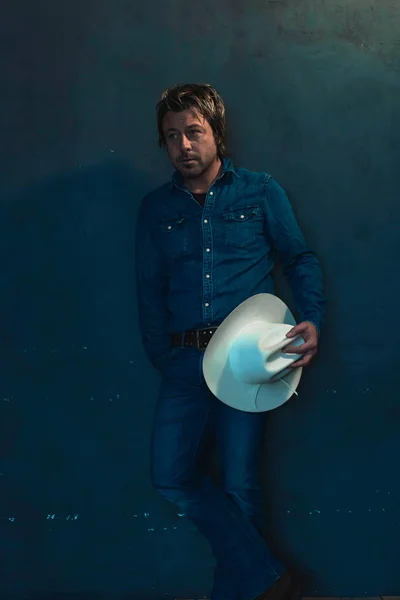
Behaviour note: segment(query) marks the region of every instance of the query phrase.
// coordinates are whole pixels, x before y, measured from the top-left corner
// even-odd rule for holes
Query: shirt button
[[[206,248],[206,252],[210,252],[210,248]]]
[[[212,196],[215,194],[211,191],[209,195]]]
[[[173,227],[169,225],[168,228],[168,230],[171,230],[172,228]]]
[[[209,303],[205,303],[205,307],[209,307]]]
[[[206,274],[206,278],[210,278],[210,275],[208,274]]]
[[[204,219],[204,223],[208,223],[208,220],[206,219]]]
[[[243,214],[239,216],[241,217],[239,218],[244,219],[244,215]]]

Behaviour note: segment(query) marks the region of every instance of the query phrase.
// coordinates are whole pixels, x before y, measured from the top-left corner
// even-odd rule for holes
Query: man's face
[[[217,149],[212,129],[207,120],[194,110],[186,110],[178,113],[172,112],[168,112],[165,116],[163,122],[163,128],[169,157],[173,165],[182,175],[186,179],[192,179],[200,177],[218,160]]]

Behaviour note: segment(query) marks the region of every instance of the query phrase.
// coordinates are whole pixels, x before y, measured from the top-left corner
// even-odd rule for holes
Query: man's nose
[[[191,146],[190,142],[186,136],[184,135],[182,135],[181,140],[181,150],[184,151],[190,150]]]

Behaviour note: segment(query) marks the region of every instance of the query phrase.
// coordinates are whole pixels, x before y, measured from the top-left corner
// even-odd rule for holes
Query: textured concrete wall
[[[287,188],[307,238],[320,257],[325,272],[330,308],[318,359],[303,380],[299,398],[272,414],[267,432],[266,467],[269,495],[267,505],[271,539],[282,557],[301,565],[309,580],[308,595],[372,596],[399,593],[398,544],[400,530],[398,461],[400,445],[397,370],[400,225],[398,166],[400,155],[400,9],[393,0],[221,0],[190,3],[179,0],[151,3],[121,1],[27,2],[5,3],[1,19],[0,170],[2,359],[0,365],[0,533],[2,599],[36,591],[39,599],[53,592],[132,593],[136,598],[204,595],[208,592],[213,564],[210,552],[193,527],[155,494],[149,482],[148,445],[157,381],[145,358],[138,339],[132,264],[135,214],[142,194],[169,177],[169,164],[156,145],[154,107],[162,88],[175,82],[205,80],[217,85],[228,106],[231,148],[237,164],[270,172]]]

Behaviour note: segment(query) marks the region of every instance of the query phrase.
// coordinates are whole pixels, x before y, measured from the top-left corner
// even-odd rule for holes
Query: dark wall
[[[227,102],[234,161],[251,169],[269,171],[288,190],[304,232],[323,263],[330,306],[319,357],[302,381],[300,397],[271,414],[267,435],[268,520],[272,543],[282,557],[301,566],[309,578],[308,595],[374,596],[399,594],[398,542],[400,530],[399,433],[400,414],[397,383],[400,211],[397,172],[400,156],[400,12],[390,0],[325,2],[321,0],[207,0],[196,4],[180,0],[152,3],[118,1],[34,2],[4,2],[1,13],[0,174],[1,315],[0,510],[1,597],[87,592],[144,597],[204,596],[209,590],[213,561],[208,547],[191,524],[153,492],[149,479],[148,443],[158,379],[145,358],[138,336],[133,271],[133,235],[136,213],[142,194],[165,180],[171,169],[156,145],[154,107],[162,88],[178,82],[203,80],[214,84]]]

